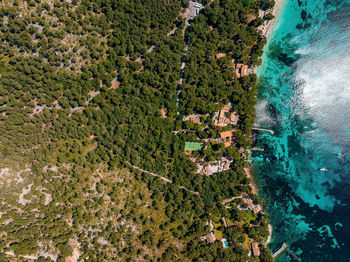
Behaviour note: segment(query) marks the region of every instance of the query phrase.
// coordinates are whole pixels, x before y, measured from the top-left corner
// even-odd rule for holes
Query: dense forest
[[[268,17],[259,18],[259,10],[269,10],[274,4],[273,0],[227,0],[199,1],[205,6],[198,15],[190,19],[188,0],[15,0],[0,3],[0,130],[2,134],[0,141],[0,193],[2,201],[0,205],[0,261],[63,261],[78,251],[80,261],[272,261],[270,252],[265,246],[268,218],[263,212],[256,213],[246,207],[245,199],[251,199],[256,206],[264,203],[251,191],[250,180],[245,173],[247,149],[251,146],[250,136],[253,122],[256,90],[256,77],[254,73],[238,78],[231,62],[246,64],[250,69],[259,65],[265,39],[257,29]],[[232,127],[216,127],[211,120],[215,113],[230,102],[239,116],[235,134],[235,144],[225,148],[217,140],[218,134]],[[190,158],[203,159],[208,162],[217,160],[228,156],[232,161],[229,169],[210,176],[196,174],[196,164]],[[184,150],[186,141],[199,141],[204,144],[203,149],[190,154]],[[218,240],[211,244],[201,241],[201,237],[214,230]],[[253,242],[259,243],[261,256],[248,256]],[[201,114],[201,124],[183,120],[189,114]],[[219,240],[220,236],[228,241],[229,247],[225,249]],[[225,53],[225,58],[216,58],[216,53]],[[225,205],[223,200],[238,197]],[[222,217],[226,218],[228,226],[223,226]],[[187,64],[181,74],[183,62]]]

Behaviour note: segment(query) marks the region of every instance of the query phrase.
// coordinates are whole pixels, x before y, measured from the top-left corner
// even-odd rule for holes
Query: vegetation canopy
[[[190,19],[192,5],[185,0],[14,0],[0,2],[0,157],[1,161],[0,178],[0,260],[33,259],[45,261],[61,261],[74,256],[87,261],[272,261],[270,252],[263,244],[268,235],[266,214],[252,210],[249,205],[263,205],[262,201],[250,190],[250,180],[245,173],[247,149],[251,146],[250,136],[254,119],[256,84],[254,68],[259,65],[265,39],[257,29],[264,21],[259,16],[259,9],[269,10],[275,2],[268,0],[226,0],[200,1],[203,5],[198,14]],[[230,104],[239,117],[236,124],[217,126],[213,120],[224,106]],[[200,166],[216,165],[227,158],[228,164],[223,171],[208,176],[197,171]],[[223,131],[234,131],[229,147],[223,144],[220,135]],[[212,245],[200,239],[213,231],[218,239]],[[248,256],[253,242],[259,243],[260,256]],[[248,66],[250,72],[238,77],[237,64]],[[221,238],[227,239],[228,248],[224,250]],[[195,120],[186,120],[189,115],[199,115]],[[219,59],[217,53],[226,54]],[[237,196],[230,202],[223,201]]]

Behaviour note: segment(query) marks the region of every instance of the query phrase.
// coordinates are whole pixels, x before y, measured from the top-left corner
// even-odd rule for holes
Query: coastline
[[[271,224],[268,224],[268,227],[269,235],[265,243],[264,244],[266,248],[267,246],[271,241],[272,237],[273,228]]]
[[[269,11],[274,17],[273,19],[265,21],[263,25],[261,25],[261,28],[257,29],[261,30],[261,34],[266,37],[267,43],[271,35],[273,27],[278,17],[279,12],[285,2],[285,0],[275,0],[275,6]],[[253,193],[257,195],[259,194],[258,186],[255,184],[254,179],[254,175],[252,167],[251,168],[250,164],[248,168],[244,168],[244,170],[247,176],[250,180],[250,186],[251,188]],[[269,236],[264,244],[265,248],[266,247],[270,244],[272,240],[273,228],[271,224],[269,222],[268,227]],[[264,16],[268,13],[263,11],[258,15],[260,16]]]
[[[275,6],[271,9],[269,13],[271,13],[274,17],[273,19],[265,21],[263,25],[259,26],[262,28],[257,28],[262,31],[261,32],[266,38],[268,41],[274,25],[280,10],[281,10],[282,4],[286,1],[284,0],[275,0]],[[254,176],[253,171],[251,166],[247,167],[249,168],[244,168],[244,170],[248,178],[251,180],[250,185],[251,189],[254,194],[258,194],[259,192],[257,185],[254,182],[253,178]],[[262,13],[258,16],[263,16],[268,12],[261,11]]]
[[[343,180],[343,176],[337,177],[338,181],[334,182],[339,169],[346,175],[346,160],[338,161],[343,158],[344,146],[340,141],[346,141],[347,134],[342,132],[346,121],[341,115],[332,114],[334,129],[321,129],[329,124],[329,111],[324,106],[332,93],[341,96],[342,91],[346,90],[346,78],[332,82],[333,71],[323,70],[327,66],[334,64],[343,65],[343,61],[348,61],[348,57],[341,42],[334,42],[334,39],[346,39],[350,37],[338,26],[345,24],[349,17],[337,16],[334,21],[329,18],[333,15],[344,12],[340,3],[333,3],[325,8],[321,2],[313,2],[307,7],[297,5],[293,2],[284,1],[275,22],[270,30],[264,52],[262,66],[258,69],[259,85],[256,112],[256,123],[279,131],[277,136],[258,134],[255,146],[265,149],[265,152],[253,152],[250,159],[254,172],[256,184],[264,201],[264,211],[270,215],[269,220],[274,227],[272,242],[266,244],[275,252],[283,243],[288,243],[289,249],[306,261],[321,260],[327,258],[328,261],[339,261],[348,257],[349,249],[344,248],[347,240],[345,231],[336,225],[343,225],[347,217],[346,202],[350,198],[344,194],[346,185]],[[298,29],[304,18],[299,15],[305,9],[310,15],[307,28]],[[332,235],[316,235],[326,224],[330,225],[329,231]],[[292,57],[296,54],[293,67],[284,62],[283,57]],[[343,103],[332,107],[333,112],[344,112]],[[285,254],[279,258],[283,260],[293,260],[292,254]],[[297,99],[305,101],[307,105],[294,106]],[[339,66],[338,76],[346,75],[343,67]],[[306,153],[293,155],[292,150]],[[304,100],[303,93],[308,93],[308,98]],[[325,137],[334,137],[329,143]],[[306,132],[311,127],[312,133]],[[314,180],[315,174],[319,175]],[[300,85],[294,85],[299,81]]]
[[[270,13],[275,17],[271,20],[269,20],[265,21],[263,25],[261,25],[261,28],[258,28],[262,31],[262,35],[263,35],[268,39],[272,31],[273,27],[274,24],[277,19],[278,14],[282,6],[285,1],[283,0],[275,0],[275,6],[269,11],[271,12],[263,12],[263,15]]]
[[[244,168],[244,170],[247,176],[250,180],[250,184],[249,184],[251,188],[253,193],[258,195],[259,192],[258,189],[253,180],[253,171],[251,167],[247,167],[249,168]]]

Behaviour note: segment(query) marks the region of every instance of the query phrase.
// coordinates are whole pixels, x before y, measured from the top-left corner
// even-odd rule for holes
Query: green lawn
[[[186,142],[185,145],[185,151],[197,151],[202,149],[203,145],[203,143],[197,142]]]

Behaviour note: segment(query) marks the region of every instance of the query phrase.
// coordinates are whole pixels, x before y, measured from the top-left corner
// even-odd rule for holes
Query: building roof
[[[201,115],[197,114],[191,114],[193,115],[189,115],[184,117],[184,121],[190,121],[190,120],[194,122],[192,123],[199,124],[200,124],[200,121]]]
[[[228,142],[224,142],[224,146],[225,148],[231,145],[231,141],[226,141]]]
[[[202,149],[203,145],[203,143],[199,142],[186,142],[185,145],[185,151],[197,151]]]
[[[225,161],[224,164],[223,168],[224,170],[228,170],[230,165],[230,162],[229,161]]]
[[[220,110],[219,114],[219,122],[223,122],[225,121],[220,121],[221,120],[225,118],[225,113],[229,111],[227,110],[224,109]]]
[[[254,204],[252,199],[244,197],[243,200],[243,201],[247,206],[247,208],[255,213],[255,214],[260,212],[261,211],[261,207],[260,205],[256,205]]]
[[[249,198],[243,198],[243,201],[247,206],[250,210],[253,210],[254,207],[253,200]]]
[[[234,161],[230,158],[224,157],[222,159],[214,162],[215,163],[210,163],[206,165],[202,163],[199,163],[197,166],[197,172],[195,173],[198,173],[202,175],[206,175],[209,176],[215,174],[213,173],[217,173],[225,171],[229,169],[230,168],[230,164]]]
[[[258,243],[254,242],[250,245],[252,246],[253,256],[257,256],[256,257],[260,256],[260,250],[258,246]]]
[[[209,175],[211,170],[210,169],[210,165],[209,165],[205,167],[205,172],[208,176]]]
[[[230,121],[232,123],[237,124],[239,117],[238,113],[237,112],[233,112],[232,114],[231,112]]]
[[[248,66],[247,65],[243,65],[241,69],[241,76],[247,76],[248,74]]]
[[[260,205],[256,205],[255,207],[254,205],[253,211],[255,214],[260,212],[261,210],[261,206]]]
[[[233,136],[233,132],[232,130],[230,131],[224,131],[220,133],[220,137],[222,141],[220,142],[224,143],[224,146],[227,147],[231,145],[232,144]]]
[[[203,5],[199,3],[195,3],[194,6],[194,7],[199,8],[203,8]]]
[[[248,74],[248,66],[240,63],[239,62],[236,66],[236,74],[237,78],[244,77],[242,76],[247,76]]]
[[[199,14],[199,11],[203,8],[205,7],[201,4],[197,2],[191,1],[189,1],[189,5],[190,9],[191,17],[193,17]]]
[[[231,124],[236,125],[238,121],[239,117],[238,113],[236,112],[232,112],[232,106],[233,105],[229,104],[223,107],[216,116],[214,120],[214,125],[222,127],[226,126],[229,124]],[[229,113],[229,117],[227,117],[227,113]]]
[[[161,117],[162,118],[167,118],[167,109],[166,108],[162,108],[160,109]]]
[[[228,130],[230,131],[224,131],[220,133],[220,137],[223,138],[227,138],[232,137],[233,133],[232,135],[232,131]]]
[[[224,57],[227,55],[224,53],[218,53],[215,55],[216,59],[219,59]]]
[[[209,233],[204,236],[205,240],[208,244],[210,243],[214,243],[216,239],[216,237],[214,233],[212,232]]]

